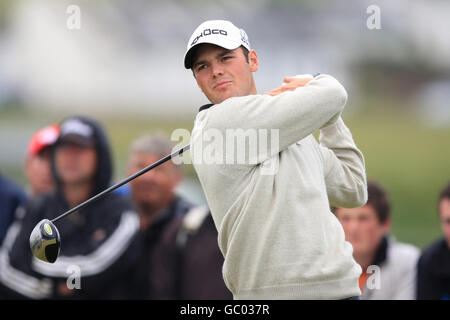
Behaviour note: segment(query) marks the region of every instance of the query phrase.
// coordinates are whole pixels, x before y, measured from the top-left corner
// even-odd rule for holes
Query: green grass
[[[450,148],[448,148],[450,137],[450,128],[444,129],[431,129],[424,126],[414,117],[403,112],[396,112],[391,109],[376,109],[369,112],[352,117],[346,122],[351,129],[355,140],[365,155],[367,175],[369,179],[377,180],[389,191],[392,204],[392,220],[393,224],[392,233],[400,240],[412,243],[422,248],[441,235],[437,212],[437,198],[441,188],[450,180]]]
[[[408,108],[396,108],[388,102],[378,102],[383,108],[378,107],[376,102],[367,101],[360,112],[344,115],[344,120],[351,130],[356,143],[364,153],[368,177],[378,181],[389,191],[393,209],[392,214],[393,225],[392,233],[399,240],[414,244],[422,248],[441,235],[436,209],[438,192],[450,180],[450,148],[448,147],[450,139],[450,128],[443,129],[429,128],[423,125],[413,115],[406,112]],[[192,129],[193,119],[174,121],[156,119],[150,116],[129,117],[114,117],[94,114],[94,118],[101,120],[109,134],[116,166],[115,176],[116,180],[124,177],[124,172],[129,146],[133,139],[146,132],[163,131],[170,135],[175,128]],[[24,110],[0,110],[0,125],[13,123],[18,127],[37,129],[53,121],[58,121],[67,116],[67,112],[58,114],[41,114]],[[25,181],[21,169],[21,160],[18,165],[11,168],[2,168],[3,172],[22,184]],[[195,174],[191,165],[185,165],[185,173],[192,176]]]

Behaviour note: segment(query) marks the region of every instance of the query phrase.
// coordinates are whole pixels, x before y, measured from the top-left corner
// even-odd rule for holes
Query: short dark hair
[[[387,193],[383,187],[378,183],[374,181],[367,181],[368,193],[368,200],[366,204],[372,206],[375,210],[377,214],[378,219],[380,223],[385,223],[390,217],[391,205],[390,200]]]
[[[438,212],[440,216],[440,214],[439,207],[442,200],[446,199],[450,199],[450,181],[441,191],[439,195],[438,204],[437,203],[438,208]]]
[[[249,51],[246,47],[242,46],[241,46],[243,53],[246,59],[246,62],[249,63],[249,56],[248,58]]]

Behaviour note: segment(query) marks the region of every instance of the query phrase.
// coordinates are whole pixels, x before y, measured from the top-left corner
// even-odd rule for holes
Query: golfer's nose
[[[220,63],[213,62],[211,66],[213,76],[216,77],[223,75],[224,72],[223,67]]]

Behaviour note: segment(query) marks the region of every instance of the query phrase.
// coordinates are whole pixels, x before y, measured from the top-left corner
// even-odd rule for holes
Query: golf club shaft
[[[174,157],[181,154],[189,149],[191,145],[187,145],[182,148],[170,154],[130,176],[124,180],[113,185],[103,191],[83,202],[69,210],[57,217],[50,221],[53,223],[69,215],[74,212],[95,201],[125,184],[147,172]]]

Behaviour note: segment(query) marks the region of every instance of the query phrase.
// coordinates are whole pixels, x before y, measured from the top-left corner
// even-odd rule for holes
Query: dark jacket
[[[446,300],[450,300],[450,250],[444,238],[432,243],[432,244],[424,250],[419,260],[418,265],[417,290],[417,299],[426,299],[437,300],[441,299]]]
[[[22,297],[35,299],[46,298],[113,299],[127,298],[129,293],[127,275],[138,259],[137,245],[139,225],[139,219],[130,202],[119,194],[110,194],[73,214],[55,223],[61,238],[61,249],[60,256],[54,264],[45,263],[33,257],[29,247],[29,236],[35,225],[44,218],[51,219],[70,209],[62,191],[60,180],[55,170],[53,160],[53,173],[58,186],[55,193],[38,197],[25,206],[25,213],[17,220],[17,224],[7,234],[8,245],[3,249],[0,270],[0,279],[7,293],[7,297],[18,298]],[[106,137],[99,124],[87,118],[79,117],[80,120],[93,128],[96,145],[98,163],[95,178],[95,185],[92,195],[96,194],[109,186],[112,173],[112,162]],[[60,295],[57,287],[67,289],[67,281],[76,284],[77,269],[80,273],[80,281],[81,289],[65,290],[71,293],[68,295]]]
[[[155,251],[154,259],[157,263],[151,277],[153,289],[156,299],[197,300],[228,300],[233,298],[231,293],[226,287],[222,276],[223,256],[219,249],[217,240],[218,234],[212,216],[207,208],[195,208],[192,210],[203,210],[204,213],[191,211],[184,217],[180,217],[172,222],[163,235],[161,244]],[[198,216],[191,219],[194,215]]]
[[[146,230],[141,230],[139,234],[139,252],[141,253],[139,260],[130,276],[130,280],[132,284],[132,294],[131,298],[136,299],[156,299],[154,290],[151,286],[151,278],[160,263],[159,259],[154,257],[155,248],[161,247],[162,235],[170,224],[175,220],[183,216],[192,208],[192,204],[177,195],[172,202],[159,216],[155,222]]]
[[[26,196],[20,187],[13,182],[8,179],[4,177],[0,173],[0,247],[6,234],[8,228],[13,221],[14,213],[19,205],[25,202]]]

